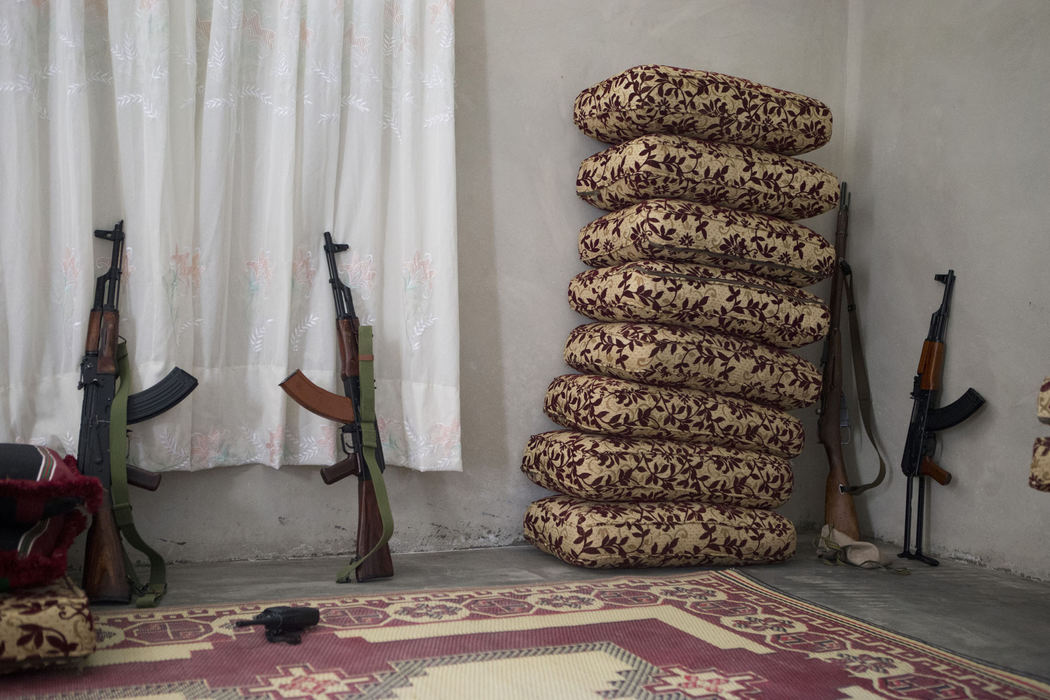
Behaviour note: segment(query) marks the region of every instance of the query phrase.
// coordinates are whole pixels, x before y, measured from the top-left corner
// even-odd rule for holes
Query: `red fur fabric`
[[[77,469],[76,459],[71,456],[62,457],[55,451],[37,446],[2,444],[0,448],[0,591],[46,584],[62,576],[66,570],[68,550],[79,533],[85,529],[87,521],[81,510],[96,512],[102,502],[102,488],[98,479],[81,475]]]

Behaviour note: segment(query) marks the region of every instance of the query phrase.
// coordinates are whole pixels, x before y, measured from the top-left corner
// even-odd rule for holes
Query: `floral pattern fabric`
[[[692,389],[658,387],[607,377],[569,373],[555,378],[546,391],[544,410],[553,421],[566,428],[593,433],[649,438],[662,438],[732,447],[790,458],[798,455],[804,446],[804,431],[800,420],[781,410],[740,399]]]
[[[1037,419],[1043,423],[1050,423],[1050,377],[1045,377],[1041,383],[1037,403]]]
[[[700,443],[591,434],[561,429],[531,436],[525,449],[521,469],[534,483],[555,492],[593,501],[697,501],[756,508],[775,508],[787,501],[793,489],[794,479],[790,463],[784,458],[756,452]]]
[[[617,568],[712,565],[728,566],[777,562],[790,558],[796,549],[797,537],[793,524],[782,515],[768,510],[742,508],[711,503],[683,502],[602,503],[557,495],[538,500],[529,506],[524,517],[525,537],[536,547],[574,565],[592,568]]]
[[[582,373],[609,376],[654,385],[679,386],[735,396],[789,410],[810,406],[819,399],[822,377],[820,371],[809,361],[780,349],[739,337],[730,336],[708,330],[649,323],[587,323],[569,333],[564,352],[565,363]]]
[[[580,258],[591,267],[603,267],[631,261],[656,260],[691,262],[737,270],[797,287],[810,286],[831,276],[835,257],[833,245],[818,233],[802,225],[774,217],[689,201],[658,198],[647,200],[604,215],[581,229],[579,236]]]
[[[1034,489],[1050,493],[1050,437],[1039,437],[1035,439],[1029,478],[1029,486]]]
[[[688,263],[674,263],[662,261],[639,261],[585,271],[573,278],[569,285],[569,302],[574,310],[593,319],[603,321],[657,322],[718,331],[741,336],[781,348],[796,348],[819,340],[826,335],[831,315],[824,301],[810,292],[737,271]]]
[[[659,65],[641,65],[629,69],[582,91],[575,100],[573,114],[575,123],[585,133],[606,143],[617,143],[650,133],[670,133],[706,140],[747,145],[767,151],[791,155],[813,150],[828,142],[832,133],[832,113],[826,105],[814,98],[770,87],[745,79],[712,72]]]
[[[711,204],[793,220],[816,216],[838,206],[839,181],[832,173],[809,162],[744,146],[703,141],[675,135],[649,134],[609,148],[584,160],[579,169],[577,180],[577,195],[592,205],[610,211],[653,198],[673,198]]]
[[[97,645],[94,625],[86,594],[67,577],[64,576],[51,584],[0,595],[0,673],[46,665],[62,661],[79,659],[92,653]]]

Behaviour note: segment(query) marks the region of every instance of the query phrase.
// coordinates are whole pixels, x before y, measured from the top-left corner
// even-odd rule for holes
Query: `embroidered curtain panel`
[[[324,230],[351,248],[337,257],[363,324],[374,326],[377,412],[387,462],[420,470],[460,470],[453,98],[453,0],[254,0],[86,2],[5,2],[0,10],[0,212],[3,266],[0,293],[0,440],[45,444],[75,455],[81,404],[77,383],[95,277],[108,265],[109,247],[91,235],[124,219],[127,242],[119,328],[130,348],[134,391],[151,385],[177,364],[201,383],[187,402],[151,421],[133,426],[130,462],[156,471],[242,464],[321,464],[339,458],[338,426],[291,403],[277,384],[299,367],[315,382],[339,394],[333,302],[322,247]]]

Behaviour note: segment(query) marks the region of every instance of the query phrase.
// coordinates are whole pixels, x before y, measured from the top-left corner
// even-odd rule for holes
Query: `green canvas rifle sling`
[[[363,452],[362,458],[366,465],[373,484],[376,500],[382,523],[382,535],[375,545],[364,555],[353,560],[337,575],[337,583],[348,583],[359,566],[388,542],[393,531],[393,518],[381,466],[377,454],[381,454],[375,410],[375,392],[372,327],[362,326],[359,330],[359,346],[360,414],[358,418],[361,424]]]
[[[111,480],[110,490],[114,520],[121,534],[130,545],[147,556],[150,566],[149,582],[144,585],[140,583],[126,550],[122,547],[126,572],[137,596],[135,602],[137,607],[154,607],[166,591],[166,573],[164,558],[144,542],[134,525],[127,481],[127,461],[128,447],[127,424],[127,401],[130,391],[130,365],[125,341],[120,341],[117,348],[118,385],[110,411],[110,458]]]

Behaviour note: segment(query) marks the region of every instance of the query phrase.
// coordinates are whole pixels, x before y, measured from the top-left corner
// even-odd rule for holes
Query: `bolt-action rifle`
[[[134,528],[126,492],[128,483],[151,491],[158,489],[161,475],[126,464],[127,446],[126,426],[152,418],[176,405],[197,386],[196,379],[177,367],[151,388],[129,395],[130,379],[126,348],[119,336],[119,298],[125,233],[122,220],[111,230],[95,230],[94,236],[112,243],[111,263],[107,271],[96,278],[95,296],[88,323],[85,353],[81,362],[79,388],[84,390],[78,448],[78,467],[83,474],[99,479],[104,489],[104,500],[88,530],[82,584],[90,602],[128,604],[134,587],[139,594],[147,594],[138,600],[141,605],[153,604],[163,593],[163,560],[143,543]],[[149,556],[151,563],[151,581],[148,587],[139,586],[133,572],[128,568],[121,533],[132,545]]]
[[[349,582],[352,573],[359,582],[394,575],[388,542],[393,525],[382,475],[385,467],[374,410],[374,383],[371,327],[361,326],[355,311],[350,288],[341,281],[334,254],[350,249],[347,244],[334,244],[330,232],[324,232],[324,247],[335,304],[338,345],[344,395],[334,394],[314,384],[298,369],[280,384],[286,393],[301,406],[318,415],[341,423],[342,448],[347,458],[320,471],[323,481],[328,485],[350,475],[358,476],[358,525],[355,559],[336,577],[339,583]]]
[[[875,435],[869,382],[863,353],[852,283],[852,271],[846,259],[850,198],[846,182],[842,182],[834,246],[836,259],[830,286],[830,322],[822,357],[822,381],[818,417],[818,436],[826,451],[829,469],[825,487],[825,523],[853,540],[861,539],[853,497],[879,485],[885,476],[885,462]],[[865,484],[851,486],[846,472],[841,433],[850,427],[844,399],[841,316],[844,298],[847,306],[857,402],[867,436],[878,456],[879,472],[875,479]]]
[[[926,476],[946,486],[953,476],[932,460],[936,447],[936,432],[952,427],[972,416],[986,401],[974,388],[968,388],[964,394],[950,404],[940,407],[933,407],[940,387],[944,361],[946,328],[955,278],[954,271],[950,269],[946,274],[935,274],[935,280],[945,285],[941,306],[933,313],[928,335],[923,345],[911,395],[913,407],[901,465],[904,474],[907,478],[904,548],[899,557],[920,561],[932,566],[939,565],[937,560],[922,553],[925,490]],[[914,552],[910,548],[913,481],[918,478],[915,543]]]
[[[835,238],[835,266],[832,273],[830,297],[830,322],[823,353],[823,372],[819,410],[818,437],[826,451],[829,469],[825,489],[825,522],[854,540],[860,540],[859,529],[853,496],[848,491],[849,484],[841,442],[842,382],[842,360],[840,322],[844,283],[843,266],[846,262],[846,244],[848,232],[849,202],[847,184],[843,181],[841,188]]]

